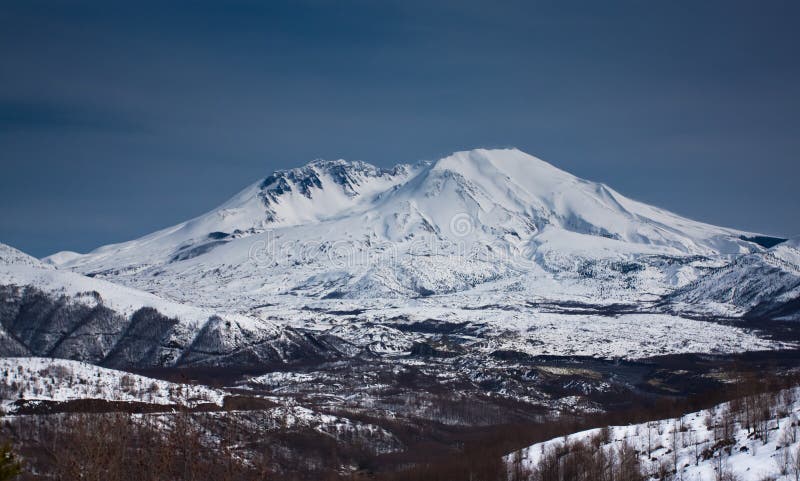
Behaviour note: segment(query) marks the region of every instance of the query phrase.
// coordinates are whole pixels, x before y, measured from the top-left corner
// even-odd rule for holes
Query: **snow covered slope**
[[[21,358],[0,358],[0,395],[5,412],[14,411],[17,401],[65,401],[81,399],[100,399],[109,401],[146,402],[152,404],[169,405],[178,404],[191,407],[201,403],[212,403],[221,407],[225,393],[208,387],[173,383],[75,361],[56,359],[23,357]]]
[[[24,266],[42,269],[50,269],[54,268],[47,263],[41,261],[10,246],[0,243],[0,265],[10,266],[11,265]]]
[[[608,453],[614,450],[618,453],[624,442],[635,451],[646,479],[664,479],[660,473],[677,473],[676,477],[666,479],[682,479],[686,481],[706,481],[718,479],[749,481],[762,481],[768,479],[779,481],[795,480],[793,469],[800,471],[800,461],[794,461],[800,453],[800,427],[797,420],[800,415],[800,389],[795,388],[775,395],[759,395],[747,400],[721,404],[710,410],[704,410],[676,418],[625,426],[612,426],[605,433],[600,429],[594,429],[536,444],[506,457],[512,473],[521,473],[523,479],[537,480],[536,469],[545,458],[559,452],[574,451],[577,443],[584,443],[593,455],[600,450]],[[753,402],[749,411],[745,410],[748,402]],[[758,407],[758,414],[754,414],[754,406]]]
[[[389,170],[378,168],[362,162],[330,161],[317,160],[297,169],[276,172],[264,179],[249,186],[217,208],[196,218],[133,241],[101,247],[88,255],[64,252],[51,255],[47,260],[56,265],[68,266],[91,265],[93,269],[113,269],[117,267],[126,267],[134,272],[146,266],[185,260],[199,256],[231,241],[263,232],[268,228],[314,223],[346,213],[368,208],[376,197],[407,179],[414,171],[413,167],[401,165]]]
[[[130,242],[102,247],[87,254],[59,253],[46,260],[61,267],[107,279],[184,302],[249,311],[263,305],[302,306],[309,300],[366,299],[403,299],[439,295],[443,306],[465,302],[452,296],[489,294],[497,302],[505,302],[514,295],[562,300],[591,299],[601,302],[654,300],[697,279],[705,267],[726,265],[732,256],[762,252],[762,246],[744,239],[752,234],[696,222],[627,198],[605,185],[583,180],[516,149],[478,150],[457,153],[439,160],[385,170],[361,162],[317,161],[300,168],[276,173],[252,185],[220,207],[200,217]]]

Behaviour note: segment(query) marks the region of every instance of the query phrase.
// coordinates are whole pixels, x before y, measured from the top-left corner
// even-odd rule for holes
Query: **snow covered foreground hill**
[[[46,259],[56,266],[152,292],[180,302],[240,310],[265,318],[298,320],[297,308],[311,304],[341,311],[355,304],[377,309],[397,305],[398,300],[418,299],[430,306],[514,305],[532,301],[615,303],[657,302],[676,291],[697,286],[704,295],[703,277],[743,256],[762,254],[776,239],[696,222],[627,198],[603,184],[583,180],[516,149],[478,150],[457,153],[436,161],[383,169],[362,162],[316,161],[297,169],[277,172],[243,190],[222,206],[194,219],[129,242],[102,247],[87,254],[61,252]],[[687,292],[678,301],[684,310],[742,315],[751,307],[749,296],[707,298]],[[796,271],[786,276],[772,276],[764,282],[777,283],[774,290],[791,296],[781,283],[796,281]]]
[[[689,481],[710,481],[714,480],[735,481],[795,481],[800,474],[800,388],[794,388],[774,394],[761,394],[750,396],[676,418],[631,425],[588,430],[530,446],[505,458],[511,478],[517,480],[581,479],[564,473],[580,465],[592,465],[598,456],[604,457],[606,465],[615,458],[623,464],[628,459],[629,467],[641,471],[645,479],[671,479]],[[565,478],[547,477],[559,471]]]
[[[221,408],[225,394],[221,391],[203,386],[173,383],[116,370],[103,368],[81,362],[57,359],[21,357],[23,358],[0,358],[0,399],[4,413],[15,412],[20,405],[27,406],[44,401],[64,402],[73,400],[96,399],[108,401],[135,402],[144,402],[157,405],[182,405],[188,407],[194,407],[200,404],[211,404]]]

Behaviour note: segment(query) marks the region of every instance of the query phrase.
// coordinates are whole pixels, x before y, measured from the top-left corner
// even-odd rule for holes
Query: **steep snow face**
[[[528,239],[536,246],[546,246],[556,250],[575,250],[596,251],[596,237],[618,242],[610,243],[619,251],[709,254],[745,252],[752,248],[739,238],[740,232],[698,223],[626,198],[605,185],[580,179],[541,160],[517,150],[480,150],[459,152],[440,160],[421,173],[406,198],[410,202],[414,201],[420,210],[434,219],[442,232],[457,213],[468,213],[475,228],[481,230],[491,238],[499,237],[502,232]]]
[[[382,169],[360,161],[350,162],[343,160],[329,161],[319,160],[310,163],[303,167],[274,173],[260,183],[258,195],[267,210],[266,222],[279,226],[293,225],[316,222],[367,208],[382,194],[408,179],[421,166],[398,165],[391,169]]]
[[[756,244],[742,240],[746,233],[695,222],[626,198],[605,185],[583,180],[516,149],[478,150],[457,153],[434,162],[381,169],[362,162],[317,161],[297,169],[280,171],[251,186],[220,207],[200,217],[131,242],[103,247],[84,255],[58,254],[46,259],[59,266],[164,295],[181,302],[200,303],[207,306],[246,309],[267,304],[295,304],[299,298],[326,299],[392,299],[493,290],[501,301],[512,292],[527,292],[529,296],[579,297],[609,300],[651,300],[698,278],[699,262],[726,263],[729,256],[764,250]]]

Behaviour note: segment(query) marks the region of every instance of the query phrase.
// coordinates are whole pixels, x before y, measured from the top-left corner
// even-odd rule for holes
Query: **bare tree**
[[[688,433],[688,442],[693,448],[694,457],[695,461],[695,466],[699,465],[700,453],[699,447],[700,443],[696,431],[692,429]]]
[[[792,453],[788,447],[784,446],[779,451],[775,459],[775,463],[781,476],[785,476],[789,475],[790,471],[790,467],[792,460]]]

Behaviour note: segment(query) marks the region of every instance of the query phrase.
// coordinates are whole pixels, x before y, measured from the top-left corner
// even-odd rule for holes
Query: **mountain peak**
[[[581,181],[576,177],[539,158],[524,152],[516,148],[505,148],[501,149],[476,149],[456,152],[435,162],[432,171],[451,171],[462,175],[467,178],[476,179],[480,182],[489,179],[495,179],[499,181],[515,183],[535,192],[545,194],[566,183]]]

